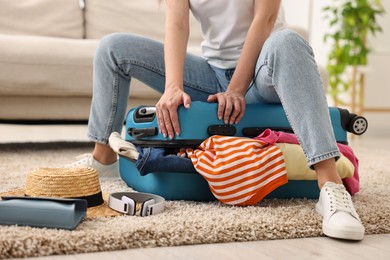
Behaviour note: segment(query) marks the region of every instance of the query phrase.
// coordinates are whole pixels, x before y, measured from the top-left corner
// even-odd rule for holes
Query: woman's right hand
[[[184,92],[182,88],[166,88],[166,89],[156,105],[156,111],[158,123],[159,128],[164,137],[168,137],[172,140],[175,135],[180,135],[180,127],[177,110],[180,105],[184,105],[185,108],[189,108],[191,104],[191,99],[189,95]]]

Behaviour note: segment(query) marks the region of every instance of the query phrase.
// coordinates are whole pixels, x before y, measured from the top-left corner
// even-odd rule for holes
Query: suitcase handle
[[[133,114],[133,118],[134,122],[139,123],[146,123],[153,122],[156,116],[156,108],[152,106],[140,106],[138,107],[137,107]]]
[[[225,125],[210,125],[207,130],[207,134],[208,132],[209,136],[218,135],[229,136],[233,136],[235,135],[237,131],[235,126],[231,125],[227,125],[223,124]]]
[[[140,138],[153,136],[157,135],[157,128],[155,127],[150,127],[146,128],[129,128],[128,130],[128,134],[131,136],[136,139],[140,139]]]

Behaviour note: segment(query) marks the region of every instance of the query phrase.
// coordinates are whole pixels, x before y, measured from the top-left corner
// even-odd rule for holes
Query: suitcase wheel
[[[368,124],[367,119],[361,116],[354,116],[350,121],[348,125],[348,131],[356,135],[361,135],[366,131],[368,127]]]

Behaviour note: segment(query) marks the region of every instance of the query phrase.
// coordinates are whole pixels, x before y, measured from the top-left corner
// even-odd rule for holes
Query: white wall
[[[383,29],[383,33],[379,33],[376,37],[370,37],[369,42],[372,48],[372,52],[369,57],[365,83],[365,105],[368,107],[386,107],[390,109],[390,104],[389,100],[390,94],[390,0],[381,0],[387,13],[379,18],[379,22]],[[329,30],[327,23],[323,20],[324,16],[323,7],[334,1],[332,0],[283,0],[283,5],[285,9],[287,22],[291,25],[296,26],[301,26],[309,31],[309,40],[312,47],[318,64],[322,66],[326,66],[327,60],[327,55],[329,51],[329,44],[325,44],[323,41],[324,34]]]
[[[384,6],[386,11],[386,15],[379,17],[378,22],[382,25],[383,33],[379,33],[376,37],[371,37],[369,41],[372,48],[372,52],[369,56],[368,63],[368,71],[366,74],[365,87],[365,103],[367,107],[376,108],[385,107],[390,109],[390,37],[390,0],[382,0]]]
[[[309,11],[310,1],[308,0],[283,0],[282,3],[285,10],[286,19],[289,24],[302,27],[306,29],[309,29]]]

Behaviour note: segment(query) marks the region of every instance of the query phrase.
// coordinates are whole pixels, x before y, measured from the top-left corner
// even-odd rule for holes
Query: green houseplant
[[[350,95],[350,102],[353,111],[355,109],[357,96],[361,108],[363,101],[363,89],[364,75],[360,72],[358,68],[367,64],[367,57],[370,51],[367,41],[367,36],[370,34],[375,35],[376,32],[382,32],[381,26],[377,23],[377,17],[385,12],[380,0],[332,0],[330,4],[323,9],[325,13],[325,18],[329,23],[330,32],[324,35],[324,41],[332,43],[328,58],[327,70],[329,75],[329,82],[330,88],[328,92],[336,105],[346,105],[346,102],[341,99],[342,94],[347,93]]]

